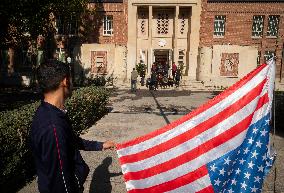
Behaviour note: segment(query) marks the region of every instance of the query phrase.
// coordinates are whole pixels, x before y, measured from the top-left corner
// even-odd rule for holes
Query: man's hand
[[[103,143],[103,150],[111,149],[115,148],[116,145],[115,142],[111,141],[107,141]]]

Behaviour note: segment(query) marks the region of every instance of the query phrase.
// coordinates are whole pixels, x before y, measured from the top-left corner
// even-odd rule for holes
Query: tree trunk
[[[10,46],[8,53],[9,57],[8,70],[7,68],[8,72],[8,76],[11,76],[14,72],[14,62],[15,52],[14,48],[11,48]]]

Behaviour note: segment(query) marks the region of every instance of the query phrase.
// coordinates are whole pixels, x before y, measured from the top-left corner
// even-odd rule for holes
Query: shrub
[[[37,107],[39,106],[40,102],[36,102],[31,104],[25,105],[18,109],[12,110],[13,111],[0,112],[0,180],[0,192],[14,192],[26,179],[34,174],[33,159],[29,149],[28,136],[33,116]],[[108,101],[109,94],[106,89],[91,86],[78,89],[73,91],[73,95],[70,99],[66,101],[66,107],[72,123],[73,128],[77,134],[79,134],[88,128],[101,118],[107,113],[106,105]]]
[[[103,117],[108,111],[106,107],[107,102],[108,104],[109,92],[105,89],[92,86],[88,87],[84,87],[74,91],[72,96],[66,103],[66,107],[68,111],[68,114],[71,120],[73,129],[74,129],[77,134],[79,134],[91,126],[97,121]]]
[[[86,77],[82,84],[78,84],[81,86],[113,86],[113,83],[116,78],[111,75],[112,76],[99,75],[101,76],[97,75],[93,76],[93,75],[91,76],[87,78]]]
[[[139,63],[136,65],[136,69],[140,77],[141,77],[145,76],[146,70],[146,65],[143,63]]]
[[[86,86],[92,86],[90,85],[95,86],[105,86],[107,81],[105,77],[106,76],[94,76],[96,77],[92,77],[86,78],[85,83]]]
[[[32,165],[32,160],[27,141],[28,134],[33,115],[39,103],[40,102],[35,103],[23,106],[19,109],[14,110],[0,113],[0,168],[1,176],[0,187],[4,186],[3,189],[6,187],[10,189],[15,188],[15,184],[18,184],[26,179],[32,171]],[[3,192],[8,192],[7,190]]]

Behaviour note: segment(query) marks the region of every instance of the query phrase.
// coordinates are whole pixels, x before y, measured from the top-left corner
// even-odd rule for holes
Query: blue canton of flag
[[[273,163],[273,157],[270,157],[268,152],[269,144],[269,134],[270,128],[269,123],[270,115],[268,114],[261,119],[257,122],[249,127],[246,137],[244,141],[241,146],[219,158],[207,164],[208,169],[211,182],[214,188],[214,192],[238,193],[245,192],[261,192],[263,181],[265,176],[271,167]]]

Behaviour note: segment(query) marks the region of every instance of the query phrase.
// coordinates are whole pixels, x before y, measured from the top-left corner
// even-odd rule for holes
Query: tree
[[[43,1],[37,0],[1,0],[0,9],[0,50],[5,50],[9,49],[9,58],[8,73],[13,73],[14,49],[22,45],[36,46],[37,40],[40,35],[48,42],[47,45],[52,45],[51,41],[54,41],[54,36],[58,31],[58,18],[60,18],[63,29],[70,29],[70,25],[75,21],[78,21],[77,29],[84,23],[82,17],[89,14],[93,11],[88,10],[87,6],[89,1],[87,0],[47,0]],[[80,38],[84,37],[80,34],[84,34],[84,26],[79,34]],[[65,30],[62,35],[68,35],[69,30]],[[52,51],[48,51],[48,57],[51,57]],[[42,49],[52,49],[49,47],[45,47]]]

